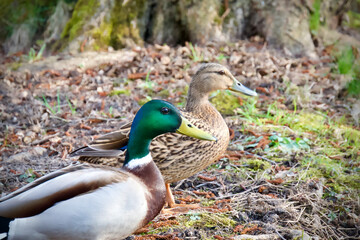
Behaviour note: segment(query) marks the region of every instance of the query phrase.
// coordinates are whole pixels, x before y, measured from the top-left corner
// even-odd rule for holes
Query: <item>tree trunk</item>
[[[170,45],[183,44],[188,41],[197,44],[205,44],[211,42],[231,42],[256,36],[262,37],[269,45],[282,50],[286,53],[293,56],[306,56],[312,58],[316,58],[314,39],[316,44],[322,35],[317,35],[320,30],[320,21],[330,29],[336,29],[341,22],[341,17],[355,0],[274,0],[226,0],[222,1],[212,0],[204,0],[200,1],[188,0],[78,0],[73,8],[64,6],[63,0],[59,0],[57,5],[62,4],[62,8],[57,7],[53,14],[57,14],[62,10],[62,16],[68,16],[64,10],[72,11],[71,17],[67,22],[61,34],[52,34],[52,42],[57,35],[57,41],[52,45],[52,49],[57,51],[62,50],[73,52],[88,50],[106,50],[110,47],[117,49],[124,47],[130,47],[136,44],[142,45],[144,42]],[[14,46],[13,42],[4,44],[7,52],[12,51],[9,46]],[[14,30],[12,35],[8,39],[15,39],[20,33]],[[19,28],[24,32],[24,26],[19,24]],[[49,26],[46,30],[47,34],[52,31]],[[46,24],[51,27],[57,24]],[[321,8],[316,8],[317,3]],[[32,35],[30,39],[35,40]],[[48,19],[55,19],[53,16]]]

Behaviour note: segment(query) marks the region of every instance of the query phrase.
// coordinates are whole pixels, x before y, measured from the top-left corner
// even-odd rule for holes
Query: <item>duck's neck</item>
[[[187,98],[186,111],[192,112],[195,111],[199,110],[202,108],[210,106],[212,107],[208,99],[209,95],[209,93],[205,93],[198,91],[195,87],[191,87],[190,85]]]
[[[141,134],[143,131],[134,132],[132,131],[129,138],[128,147],[125,158],[125,161],[123,167],[126,171],[130,172],[142,179],[145,184],[152,188],[159,183],[163,183],[160,185],[164,185],[163,177],[160,172],[155,163],[154,163],[149,150],[151,139]]]
[[[162,176],[160,171],[152,159],[151,155],[148,150],[148,154],[140,158],[132,159],[131,157],[129,161],[129,156],[133,156],[130,152],[125,156],[128,162],[124,164],[123,169],[126,171],[131,173],[141,179],[141,180],[147,188],[149,192],[146,195],[147,202],[147,206],[148,206],[146,215],[143,221],[142,225],[146,225],[150,221],[159,214],[165,203],[165,195],[166,191],[165,187],[165,183]]]
[[[144,135],[142,131],[137,131],[135,132],[131,131],[130,134],[128,143],[127,148],[124,165],[125,167],[127,164],[131,164],[134,160],[136,160],[144,158],[150,154],[149,149],[151,139],[145,136]]]
[[[147,186],[151,189],[158,189],[156,188],[162,189],[164,184],[164,181],[160,171],[157,167],[155,163],[154,163],[150,154],[150,153],[144,157],[137,159],[132,159],[128,164],[124,164],[123,169],[135,175],[141,179],[144,183]]]
[[[223,122],[224,121],[221,115],[214,106],[210,103],[208,99],[209,97],[209,93],[204,93],[200,92],[195,88],[191,88],[190,86],[185,111],[190,112],[195,116],[199,117],[205,121],[209,121],[213,123],[217,121]],[[212,115],[212,118],[207,117]]]

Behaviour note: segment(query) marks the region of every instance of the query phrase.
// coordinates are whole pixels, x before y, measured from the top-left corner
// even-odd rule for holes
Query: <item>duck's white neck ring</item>
[[[134,169],[140,167],[145,166],[151,162],[152,160],[151,154],[149,152],[149,154],[141,158],[138,158],[130,160],[126,165],[127,168],[130,169]]]

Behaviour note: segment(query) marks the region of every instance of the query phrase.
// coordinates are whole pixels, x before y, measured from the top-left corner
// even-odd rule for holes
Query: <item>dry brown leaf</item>
[[[272,180],[265,180],[268,182],[272,184],[277,185],[281,184],[285,181],[283,179],[279,178]]]

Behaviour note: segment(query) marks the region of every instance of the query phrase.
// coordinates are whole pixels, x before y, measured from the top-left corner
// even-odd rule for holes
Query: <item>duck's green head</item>
[[[192,125],[186,118],[184,118],[176,107],[170,103],[162,100],[153,100],[146,103],[137,113],[133,121],[130,133],[127,154],[127,158],[139,158],[143,157],[149,153],[149,144],[152,139],[159,135],[170,132],[175,132],[179,133],[200,139],[214,141],[216,138]]]

